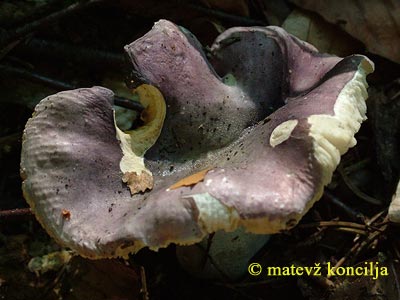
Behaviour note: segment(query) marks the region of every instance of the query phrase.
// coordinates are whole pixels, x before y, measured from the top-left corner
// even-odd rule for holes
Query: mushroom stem
[[[176,250],[178,260],[182,267],[195,276],[205,278],[223,279],[230,281],[239,279],[245,275],[247,271],[249,262],[252,258],[268,241],[270,236],[253,234],[246,232],[242,227],[232,232],[218,231],[208,237],[198,244],[190,246],[178,246]]]

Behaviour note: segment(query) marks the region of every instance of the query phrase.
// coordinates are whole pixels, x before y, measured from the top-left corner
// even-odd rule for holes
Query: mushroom
[[[124,257],[146,246],[155,251],[170,244],[191,245],[199,242],[211,232],[239,230],[260,235],[258,240],[267,241],[265,235],[291,229],[320,197],[343,153],[356,144],[354,137],[365,117],[367,92],[366,75],[373,71],[373,63],[360,54],[342,58],[318,53],[314,47],[288,34],[278,27],[243,27],[231,28],[219,36],[211,48],[211,58],[208,62],[199,43],[188,31],[162,19],[144,36],[125,47],[133,66],[133,84],[141,92],[140,99],[147,102],[145,114],[153,107],[152,120],[145,121],[145,128],[125,133],[115,127],[112,107],[113,95],[110,90],[99,87],[62,92],[42,100],[27,124],[23,138],[21,168],[24,195],[44,228],[60,243],[89,258]],[[166,112],[164,121],[162,99],[157,87],[166,99]],[[68,218],[62,213],[69,212]]]

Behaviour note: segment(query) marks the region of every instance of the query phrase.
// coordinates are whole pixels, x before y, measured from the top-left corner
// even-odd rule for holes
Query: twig
[[[343,227],[337,227],[333,229],[335,230],[345,232],[353,233],[354,234],[359,235],[368,236],[368,233],[365,231],[353,228]]]
[[[320,276],[310,276],[311,279],[315,282],[321,286],[326,289],[333,289],[335,287],[335,283],[328,278],[330,277]]]
[[[309,279],[313,281],[322,287],[326,289],[331,289],[335,287],[335,284],[328,278],[324,276],[315,276],[315,271],[312,276],[303,276],[304,279]],[[296,262],[293,264],[297,267],[304,267],[306,266],[298,262]]]
[[[355,210],[346,204],[344,203],[337,197],[330,192],[326,190],[324,192],[324,196],[333,204],[340,208],[346,213],[354,220],[363,220],[363,222],[365,218],[361,212]]]
[[[316,244],[322,240],[323,236],[326,231],[328,227],[323,227],[309,236],[304,240],[302,240],[296,244],[294,248],[297,249],[303,247],[308,247]]]
[[[141,284],[141,291],[140,291],[143,297],[143,300],[149,300],[149,295],[147,287],[147,282],[146,278],[145,269],[143,266],[140,266],[140,270]]]
[[[4,210],[0,210],[0,219],[11,218],[21,216],[29,216],[33,215],[33,214],[30,208],[16,208],[18,209]]]
[[[1,60],[15,47],[18,43],[18,41],[13,41],[15,42],[12,42],[7,45],[1,48],[0,46],[0,60]]]
[[[384,232],[382,231],[376,231],[372,233],[366,238],[366,239],[361,242],[359,247],[356,250],[352,259],[354,260],[357,256],[373,242],[378,239],[378,237]],[[382,229],[385,231],[388,225],[384,225]]]
[[[338,261],[332,269],[334,271],[339,267],[343,265],[347,260],[356,250],[359,247],[360,243],[355,243],[352,248],[340,259]],[[330,274],[328,274],[327,277],[330,278]]]
[[[25,69],[17,67],[2,65],[0,65],[0,71],[1,73],[5,73],[8,75],[17,77],[21,77],[27,80],[39,83],[58,90],[65,90],[74,89],[76,88],[72,85],[67,83],[52,79],[32,71]]]
[[[28,80],[32,81],[49,86],[57,90],[68,90],[75,89],[75,86],[64,82],[52,79],[32,71],[20,68],[2,65],[0,65],[0,72],[6,73],[10,75],[21,77]],[[117,96],[114,96],[114,101],[115,105],[134,110],[140,112],[144,109],[142,105],[138,102],[125,98]]]
[[[97,49],[93,49],[59,42],[55,41],[51,41],[32,38],[23,43],[21,43],[13,49],[13,54],[24,56],[33,56],[39,58],[44,57],[56,60],[62,60],[70,62],[73,62],[85,65],[95,66],[97,69],[102,66],[113,67],[116,69],[122,69],[125,62],[125,58],[122,54],[114,53]]]
[[[40,298],[38,299],[46,299],[49,294],[60,282],[66,273],[69,262],[66,263],[66,264],[62,266],[60,270],[58,271],[56,276],[52,282],[46,287],[44,287],[44,291]]]
[[[386,213],[387,209],[385,209],[381,211],[368,220],[367,219],[366,225],[368,225],[368,226],[372,224],[378,219],[385,213]],[[386,217],[385,220],[380,224],[387,224],[389,222]],[[377,226],[379,225],[374,225]]]
[[[43,28],[57,21],[62,18],[72,14],[89,6],[95,3],[98,3],[104,0],[90,0],[86,2],[81,2],[75,3],[57,12],[51,14],[45,17],[30,23],[11,31],[7,32],[0,42],[0,49],[12,42],[20,39],[25,37],[30,34]]]
[[[395,286],[397,292],[398,298],[400,295],[400,287],[399,282],[398,271],[396,269],[393,261],[390,262],[390,267],[391,271],[390,274],[393,274]]]
[[[247,26],[266,26],[267,24],[263,21],[250,18],[241,16],[234,15],[218,10],[204,7],[199,5],[193,4],[188,4],[187,6],[193,9],[208,15],[227,21]]]
[[[298,227],[303,228],[322,227],[326,226],[343,227],[353,228],[358,229],[365,230],[369,227],[367,225],[350,222],[344,221],[319,221],[321,222],[317,222],[311,223],[298,225]]]
[[[23,14],[14,14],[11,19],[9,18],[0,18],[0,26],[7,29],[22,25],[35,20],[41,18],[46,15],[48,15],[57,10],[61,9],[62,1],[58,0],[49,0],[44,3],[34,8]]]
[[[139,112],[139,113],[143,111],[144,108],[143,107],[140,103],[129,99],[118,96],[114,96],[114,103],[115,105],[123,107],[129,109]]]
[[[389,225],[383,225],[381,231],[375,231],[370,234],[367,238],[354,244],[352,248],[346,253],[346,255],[341,258],[335,265],[332,269],[332,270],[336,270],[337,268],[341,266],[351,257],[353,262],[356,259],[360,253],[365,249],[380,236],[387,227]],[[386,216],[385,221],[387,218]]]

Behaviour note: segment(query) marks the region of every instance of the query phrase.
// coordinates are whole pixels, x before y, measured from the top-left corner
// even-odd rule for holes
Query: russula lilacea
[[[231,231],[241,228],[250,233],[271,234],[292,228],[320,197],[342,155],[356,143],[354,136],[365,118],[367,91],[366,75],[373,71],[373,65],[365,56],[355,55],[343,58],[318,53],[313,46],[303,42],[276,27],[232,28],[221,34],[211,48],[211,58],[207,60],[198,41],[185,30],[168,21],[162,20],[155,24],[151,31],[125,48],[131,60],[137,78],[134,84],[142,89],[141,83],[151,84],[151,103],[157,103],[151,127],[124,133],[114,126],[112,104],[113,94],[108,89],[97,87],[59,93],[41,101],[24,131],[21,168],[24,194],[42,225],[62,244],[89,258],[125,256],[146,246],[155,250],[170,244],[189,245],[201,241],[206,235],[220,230]],[[165,97],[166,105],[165,122],[160,97],[152,86],[157,87]],[[62,210],[69,211],[69,219],[63,217]]]

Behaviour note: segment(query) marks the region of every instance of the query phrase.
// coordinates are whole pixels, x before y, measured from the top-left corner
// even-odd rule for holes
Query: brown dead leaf
[[[338,28],[324,20],[321,16],[311,12],[295,9],[286,19],[282,25],[285,30],[304,41],[306,41],[316,47],[320,52],[334,54],[340,56],[347,56],[358,52],[363,48],[362,44]]]
[[[180,180],[168,188],[170,190],[176,189],[185,186],[191,186],[196,184],[199,182],[203,181],[206,175],[211,168],[208,168],[201,171],[184,178]]]
[[[68,300],[85,299],[108,300],[121,300],[144,299],[141,294],[140,276],[133,268],[116,259],[90,260],[77,256],[72,259],[69,267],[66,271],[66,276],[63,276],[61,294],[62,292],[62,299]]]
[[[288,16],[291,13],[292,9],[288,2],[287,1],[277,0],[258,0],[257,2],[265,17],[268,21],[268,25],[282,26],[282,25],[284,21]]]
[[[147,190],[148,189],[152,189],[154,184],[152,175],[146,172],[142,171],[139,176],[136,172],[125,172],[122,178],[122,181],[127,184],[130,190],[132,195],[133,195],[139,192],[143,192]]]
[[[339,26],[351,35],[364,43],[369,51],[387,58],[395,62],[400,63],[400,38],[399,34],[400,28],[400,2],[393,0],[384,1],[368,0],[363,1],[359,0],[344,0],[330,1],[308,0],[292,0],[290,1],[303,8],[316,12],[325,18],[329,22]]]

